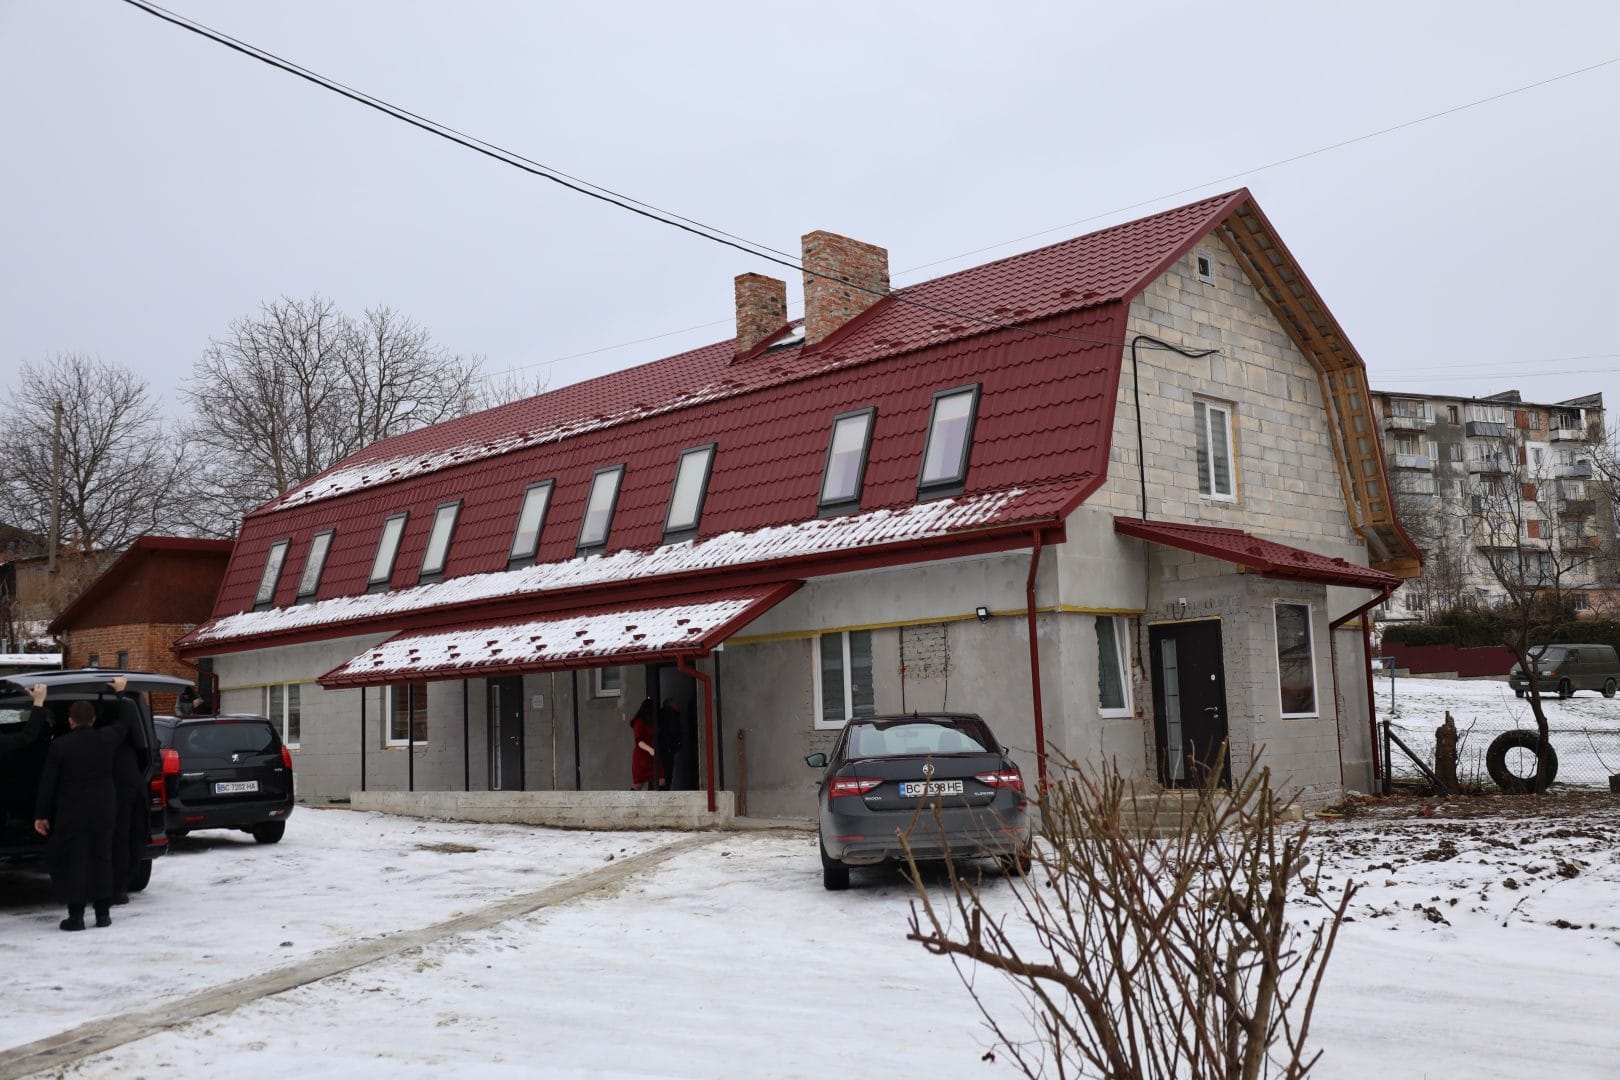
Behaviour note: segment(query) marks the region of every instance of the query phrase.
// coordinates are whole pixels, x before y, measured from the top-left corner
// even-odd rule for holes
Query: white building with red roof
[[[1108,759],[1167,787],[1196,783],[1223,743],[1238,771],[1258,754],[1310,800],[1327,800],[1373,779],[1364,613],[1420,565],[1395,517],[1361,359],[1247,191],[1241,190],[895,291],[884,250],[821,231],[804,237],[806,318],[789,323],[784,282],[748,273],[735,280],[736,338],[376,443],[246,517],[211,619],[176,643],[179,654],[214,671],[224,708],[276,713],[297,753],[301,794],[319,799],[364,791],[596,791],[629,787],[630,735],[621,717],[647,696],[672,702],[682,736],[672,780],[703,813],[810,816],[818,776],[802,763],[855,715],[944,710],[981,713],[1034,776],[1059,754],[1082,763]]]

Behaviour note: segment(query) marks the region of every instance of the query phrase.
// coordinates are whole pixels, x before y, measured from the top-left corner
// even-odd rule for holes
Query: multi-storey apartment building
[[[1434,610],[1500,601],[1512,587],[1556,586],[1568,591],[1577,608],[1599,605],[1614,594],[1616,542],[1615,507],[1594,463],[1606,431],[1601,393],[1550,404],[1526,403],[1515,390],[1480,398],[1372,391],[1401,520],[1426,555],[1423,575],[1405,582],[1383,609],[1385,619],[1400,621],[1419,619]]]

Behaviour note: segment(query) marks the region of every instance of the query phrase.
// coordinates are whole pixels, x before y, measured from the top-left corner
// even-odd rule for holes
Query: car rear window
[[[257,753],[267,751],[273,747],[277,736],[267,723],[217,723],[197,725],[182,725],[174,728],[170,745],[183,756],[188,752],[204,754]]]
[[[874,757],[953,753],[981,753],[995,751],[994,741],[983,727],[922,720],[914,720],[877,724],[856,723],[850,730],[847,754],[851,757]]]

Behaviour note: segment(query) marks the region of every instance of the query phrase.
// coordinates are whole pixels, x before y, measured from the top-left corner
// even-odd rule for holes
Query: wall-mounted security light
[[[980,605],[975,608],[975,615],[981,623],[987,622],[990,616],[989,610],[986,606]]]
[[[1177,616],[1178,619],[1185,618],[1188,605],[1188,601],[1185,597],[1181,597],[1176,600]]]

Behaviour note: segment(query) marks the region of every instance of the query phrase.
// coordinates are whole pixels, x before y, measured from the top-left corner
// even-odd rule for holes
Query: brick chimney
[[[754,273],[745,273],[735,277],[736,335],[735,354],[741,355],[781,331],[787,323],[786,304],[786,283],[781,280]]]
[[[805,268],[804,281],[806,346],[818,343],[875,303],[890,290],[887,250],[824,231],[815,231],[802,237],[802,264]]]

